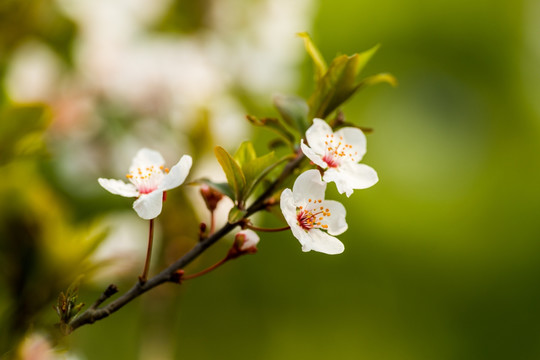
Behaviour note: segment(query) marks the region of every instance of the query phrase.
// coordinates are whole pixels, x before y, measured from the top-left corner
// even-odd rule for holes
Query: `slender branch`
[[[247,228],[255,231],[266,232],[276,232],[285,231],[290,229],[290,226],[287,226],[279,228],[264,228],[255,226],[248,223],[248,224],[245,225]]]
[[[153,242],[154,226],[154,219],[150,219],[149,226],[149,232],[148,245],[147,252],[144,269],[142,274],[139,278],[140,282],[144,283],[145,282],[146,282],[149,269],[152,251]]]
[[[176,272],[189,264],[209,247],[222,238],[235,228],[241,224],[242,220],[233,224],[227,223],[217,231],[201,241],[197,242],[192,249],[183,256],[156,275],[144,283],[138,282],[130,289],[118,298],[102,308],[97,307],[109,297],[106,297],[100,301],[101,297],[94,305],[72,320],[69,324],[71,332],[83,325],[90,324],[107,317],[121,308],[142,294],[163,283],[174,281]],[[248,208],[245,217],[246,218],[259,211],[265,209],[265,202],[300,164],[305,157],[303,154],[299,154],[296,158],[287,164],[283,170],[282,174],[269,186],[266,191],[255,200]]]
[[[183,275],[181,278],[182,281],[185,280],[193,279],[206,274],[214,270],[229,260],[228,256],[218,262],[207,268],[197,273],[188,275]]]
[[[113,295],[118,292],[118,287],[114,284],[110,284],[107,288],[100,296],[96,302],[89,308],[92,309],[96,309],[106,300]]]

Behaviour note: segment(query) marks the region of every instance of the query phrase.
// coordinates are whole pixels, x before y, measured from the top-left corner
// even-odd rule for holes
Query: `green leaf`
[[[191,182],[190,184],[205,184],[221,193],[229,198],[234,200],[235,196],[233,191],[229,185],[228,183],[216,183],[206,178],[202,178]]]
[[[308,120],[309,107],[305,100],[297,96],[283,95],[276,95],[273,99],[274,104],[280,114],[285,122],[296,129],[302,134],[305,132],[309,125]]]
[[[313,61],[314,65],[315,76],[317,81],[324,76],[327,70],[327,65],[323,57],[318,49],[312,41],[310,37],[306,32],[296,34],[303,38],[306,51],[307,51]]]
[[[256,158],[256,154],[255,150],[251,141],[244,141],[240,146],[234,155],[234,159],[242,166],[247,163],[255,159]]]
[[[359,85],[356,81],[357,77],[369,60],[377,50],[379,46],[378,45],[360,54],[355,54],[351,56],[343,55],[336,57],[332,62],[328,70],[323,77],[318,83],[315,91],[310,98],[308,102],[310,109],[309,118],[325,118],[341,105],[352,95],[358,90]]]
[[[276,161],[275,158],[274,152],[272,152],[255,160],[254,160],[253,164],[248,164],[245,170],[246,174],[246,178],[248,178],[248,171],[250,180],[248,183],[246,191],[246,197],[250,195],[255,189],[258,184],[275,168],[280,164],[285,161],[289,160],[295,155],[287,155]]]
[[[244,218],[248,211],[240,209],[239,208],[235,206],[230,211],[228,215],[228,221],[229,223],[234,224],[238,222]]]
[[[246,180],[241,168],[237,161],[224,149],[222,147],[216,146],[214,150],[216,157],[222,168],[226,176],[229,185],[234,191],[235,196],[235,200],[240,204],[243,200],[243,195],[246,184]]]
[[[270,153],[255,159],[243,165],[243,169],[248,187],[252,184],[252,183],[259,175],[262,171],[271,165],[275,162],[275,156],[274,152],[270,152]]]
[[[390,74],[385,73],[381,73],[376,75],[370,76],[362,80],[357,86],[358,89],[362,87],[370,86],[375,85],[381,83],[386,83],[394,87],[398,85],[397,79],[393,76]]]
[[[378,50],[380,46],[380,44],[378,44],[373,47],[359,54],[354,54],[358,56],[358,73],[356,74],[359,74]]]

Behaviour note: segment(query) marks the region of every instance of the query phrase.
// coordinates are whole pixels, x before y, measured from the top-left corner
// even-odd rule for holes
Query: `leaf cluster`
[[[364,52],[351,55],[337,55],[328,66],[318,49],[312,41],[306,32],[298,35],[303,38],[305,47],[314,64],[315,89],[307,100],[297,96],[289,95],[276,95],[272,101],[280,117],[272,117],[260,118],[249,114],[246,119],[255,126],[266,128],[276,133],[279,137],[270,144],[271,149],[284,145],[289,147],[293,154],[280,159],[276,158],[274,150],[263,156],[256,155],[252,142],[247,141],[241,144],[234,155],[229,154],[225,149],[219,146],[215,148],[215,155],[227,178],[227,183],[214,183],[206,178],[198,181],[207,185],[229,197],[236,203],[229,215],[229,222],[233,224],[239,222],[246,215],[245,206],[246,202],[257,186],[267,177],[270,172],[283,162],[297,154],[300,141],[311,124],[314,118],[327,119],[332,113],[337,113],[335,126],[345,123],[340,108],[343,104],[362,88],[379,83],[385,82],[395,86],[397,82],[392,75],[383,73],[358,80],[360,74],[379,47],[378,45]]]
[[[58,297],[56,306],[54,307],[60,319],[60,327],[63,333],[67,333],[69,328],[68,324],[81,310],[84,306],[84,303],[77,303],[78,299],[78,290],[80,282],[81,277],[79,277],[69,286],[65,293],[61,292]]]

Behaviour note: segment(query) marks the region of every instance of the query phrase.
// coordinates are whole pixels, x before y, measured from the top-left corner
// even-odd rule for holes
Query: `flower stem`
[[[139,279],[141,283],[145,283],[147,279],[148,272],[150,264],[152,249],[153,242],[154,224],[154,219],[150,219],[149,232],[148,246],[146,259],[145,264],[145,266],[142,274],[139,278]]]
[[[226,257],[221,260],[213,265],[197,273],[189,275],[183,275],[181,279],[183,280],[187,280],[195,278],[203,275],[206,274],[222,265],[227,261],[230,259],[227,255]]]
[[[211,211],[210,228],[209,235],[212,235],[215,231],[215,211],[213,210]]]
[[[280,228],[264,228],[255,226],[250,224],[246,224],[246,227],[250,229],[255,231],[266,232],[276,232],[285,231],[290,229],[290,226],[288,226]]]

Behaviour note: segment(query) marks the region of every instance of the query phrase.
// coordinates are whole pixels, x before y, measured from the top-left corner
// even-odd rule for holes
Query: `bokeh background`
[[[540,358],[540,103],[540,3],[536,0],[502,1],[453,1],[243,0],[76,0],[5,0],[0,3],[0,263],[0,342],[4,356],[41,354],[41,358],[100,359],[536,359]],[[352,54],[382,44],[364,74],[391,72],[401,84],[395,89],[382,85],[364,90],[343,107],[348,120],[373,129],[364,162],[378,170],[380,183],[343,200],[348,210],[349,231],[340,236],[347,250],[339,256],[303,252],[290,233],[264,235],[257,254],[227,264],[217,272],[179,286],[164,286],[141,297],[112,316],[61,339],[54,337],[56,295],[82,273],[81,299],[89,305],[111,281],[126,290],[139,274],[145,254],[147,224],[131,211],[131,200],[110,195],[97,185],[97,177],[122,178],[136,149],[145,146],[160,150],[171,165],[185,152],[195,157],[192,179],[202,175],[218,180],[224,178],[211,152],[216,144],[233,151],[243,139],[255,138],[262,153],[269,135],[249,127],[243,115],[276,116],[270,102],[274,93],[308,95],[312,89],[312,66],[296,33],[308,30],[328,61],[338,53]],[[154,273],[192,247],[197,235],[196,223],[208,219],[194,186],[172,191],[158,223]],[[214,263],[226,252],[232,239],[225,239],[187,269],[192,272]],[[269,216],[258,218],[259,223],[277,227],[280,221]],[[339,198],[332,184],[328,197]]]

